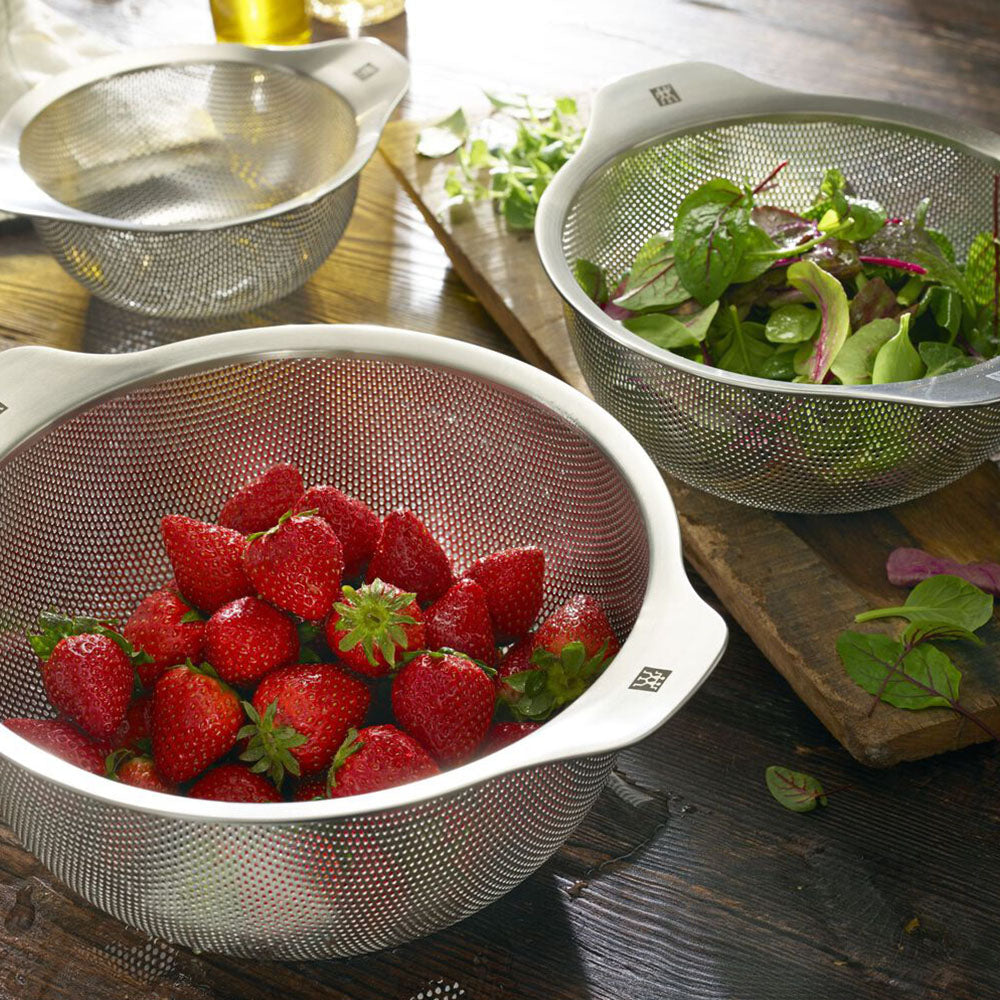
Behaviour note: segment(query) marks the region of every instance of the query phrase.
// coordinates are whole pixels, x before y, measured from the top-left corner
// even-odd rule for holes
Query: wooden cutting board
[[[799,696],[858,761],[878,768],[959,748],[987,738],[980,729],[945,708],[911,712],[881,704],[869,715],[872,699],[845,675],[834,650],[837,632],[851,626],[855,614],[868,608],[900,604],[906,592],[887,583],[883,564],[892,548],[906,544],[963,561],[1000,559],[1000,472],[989,462],[961,480],[929,497],[880,512],[827,516],[779,515],[748,508],[708,495],[666,476],[680,519],[687,558]],[[452,161],[419,158],[414,151],[420,124],[403,121],[388,126],[380,150],[445,248],[456,270],[525,358],[587,392],[566,332],[560,299],[542,270],[531,234],[512,234],[487,202],[455,212],[441,212],[446,199],[442,183]],[[953,643],[949,650],[964,671],[961,701],[995,729],[1000,728],[1000,628],[995,618],[981,633],[987,644],[981,651]]]

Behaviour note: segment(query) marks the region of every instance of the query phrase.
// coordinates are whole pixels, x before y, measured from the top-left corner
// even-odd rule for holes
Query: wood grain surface
[[[645,807],[627,807],[612,787],[553,860],[503,900],[447,931],[389,952],[344,962],[264,965],[187,952],[130,930],[82,902],[12,841],[0,833],[0,1000],[263,1000],[277,995],[305,1000],[425,1000],[432,997],[523,1000],[982,1000],[1000,995],[1000,910],[992,890],[1000,875],[997,748],[984,745],[886,771],[863,769],[837,744],[733,621],[732,645],[714,675],[667,727],[620,756],[619,770],[650,797]],[[688,57],[715,60],[777,84],[905,100],[997,127],[1000,104],[1000,17],[992,0],[962,0],[945,6],[925,0],[636,0],[614,5],[586,0],[510,0],[502,6],[409,0],[407,15],[374,31],[410,57],[414,80],[400,114],[419,121],[481,99],[481,87],[581,93],[634,70]],[[302,291],[260,313],[262,321],[379,321],[461,337],[508,352],[515,349],[454,270],[439,243],[384,162],[376,158],[365,170],[354,218],[341,244]],[[94,303],[60,270],[29,231],[0,232],[0,337],[3,343],[45,343],[97,351],[126,350],[204,331],[150,323]],[[205,39],[208,27],[203,0],[51,0],[51,4],[128,45]],[[852,785],[808,817],[785,813],[765,792],[761,774],[768,763],[802,767],[831,787]],[[788,564],[818,551],[854,584],[868,573],[868,554],[840,549],[835,519],[820,542],[810,538]],[[932,538],[935,514],[899,511],[872,538],[889,539],[897,524]],[[984,547],[995,535],[994,521],[983,526]],[[805,529],[788,519],[784,525],[800,540]]]

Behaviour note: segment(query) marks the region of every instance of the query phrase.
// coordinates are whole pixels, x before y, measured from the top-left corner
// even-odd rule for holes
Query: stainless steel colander
[[[150,934],[199,949],[286,959],[343,956],[396,945],[466,917],[514,887],[558,848],[591,806],[608,776],[615,751],[655,730],[693,693],[720,656],[726,640],[723,622],[693,592],[683,571],[676,517],[661,478],[642,448],[607,412],[561,382],[514,359],[443,338],[382,328],[306,326],[224,333],[126,355],[94,357],[29,346],[0,354],[0,718],[50,714],[24,630],[45,606],[120,618],[171,574],[157,532],[165,511],[212,519],[237,485],[275,460],[296,461],[309,483],[333,482],[383,511],[404,504],[422,515],[460,569],[484,553],[512,545],[539,544],[547,554],[545,613],[579,591],[596,595],[623,641],[622,651],[588,693],[536,733],[500,752],[415,784],[348,799],[280,805],[245,805],[182,799],[126,786],[77,770],[0,726],[0,816],[56,876],[95,905]]]
[[[40,236],[65,269],[96,295],[121,307],[168,318],[204,318],[249,310],[293,291],[323,263],[348,224],[356,194],[359,172],[375,150],[383,126],[408,85],[407,62],[388,46],[369,38],[282,49],[205,45],[128,52],[101,59],[42,83],[19,100],[0,123],[0,209],[31,217]]]
[[[681,200],[695,186],[715,176],[761,181],[782,159],[790,161],[768,199],[791,210],[810,201],[828,167],[840,167],[862,196],[875,198],[894,213],[908,216],[922,197],[931,196],[931,221],[963,251],[977,232],[992,229],[993,176],[1000,168],[1000,136],[938,115],[873,101],[801,94],[767,86],[713,65],[693,63],[668,66],[627,77],[598,93],[585,143],[544,193],[535,226],[544,269],[566,303],[567,324],[580,366],[595,397],[636,435],[660,467],[693,486],[742,503],[780,511],[820,513],[874,509],[920,496],[953,481],[1000,448],[1000,359],[955,374],[890,385],[853,387],[788,384],[713,369],[657,348],[609,318],[579,288],[570,269],[578,256],[590,259],[621,274],[650,234],[669,228]]]

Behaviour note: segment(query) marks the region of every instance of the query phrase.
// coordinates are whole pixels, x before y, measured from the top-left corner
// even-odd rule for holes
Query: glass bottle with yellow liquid
[[[232,42],[250,45],[293,45],[306,44],[311,41],[311,26],[305,0],[210,0],[212,16],[218,42]]]
[[[405,5],[405,0],[308,0],[312,14],[317,19],[339,25],[347,29],[351,33],[355,33],[360,27],[382,23],[402,13]]]

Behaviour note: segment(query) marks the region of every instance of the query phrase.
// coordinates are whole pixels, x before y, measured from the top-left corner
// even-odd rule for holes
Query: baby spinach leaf
[[[914,646],[934,640],[964,640],[979,646],[986,645],[975,633],[956,625],[940,624],[934,625],[910,623],[903,633],[903,642],[910,646]]]
[[[631,317],[622,321],[625,327],[657,346],[667,349],[673,349],[688,346],[695,346],[704,340],[709,326],[719,306],[719,302],[714,302],[703,310],[684,316],[676,316],[663,313],[649,313]]]
[[[805,375],[811,382],[822,383],[834,359],[839,352],[849,333],[849,309],[846,294],[840,282],[811,261],[803,260],[789,266],[787,273],[789,283],[804,294],[817,308],[820,314],[820,328],[807,361]]]
[[[763,368],[776,350],[764,340],[764,327],[760,324],[741,321],[735,308],[731,306],[727,314],[722,324],[729,329],[719,345],[718,368],[736,373],[760,376]]]
[[[871,383],[875,357],[884,344],[894,336],[898,329],[898,320],[885,318],[873,320],[846,338],[830,369],[843,385],[858,385]]]
[[[900,318],[898,332],[880,348],[875,357],[872,373],[872,384],[882,384],[892,382],[908,381],[922,377],[925,370],[924,364],[909,338],[909,315],[904,313]]]
[[[906,281],[902,287],[896,294],[896,301],[899,305],[908,307],[918,300],[925,287],[924,283],[920,276],[914,275]]]
[[[751,221],[768,235],[776,246],[791,250],[798,244],[818,235],[818,230],[814,223],[788,210],[773,205],[754,206],[751,212]]]
[[[773,256],[766,256],[756,257],[752,255],[757,252],[768,253],[777,249],[777,245],[763,229],[751,223],[747,229],[747,240],[743,255],[732,277],[732,283],[746,283],[754,280],[769,269],[773,263]]]
[[[927,341],[918,344],[918,351],[921,358],[926,367],[926,377],[938,376],[962,369],[977,364],[977,360],[967,355],[960,349],[951,345],[934,341]]]
[[[958,699],[962,674],[946,654],[930,644],[921,645],[907,651],[903,643],[884,635],[843,631],[838,637],[836,645],[838,654],[848,676],[867,692],[896,707],[911,710],[920,710],[933,707],[954,707]]]
[[[460,107],[449,116],[437,123],[421,130],[418,136],[416,151],[419,155],[429,158],[439,158],[453,153],[461,147],[468,137],[470,130],[463,111]]]
[[[886,617],[902,617],[913,623],[927,625],[953,625],[969,631],[974,631],[990,620],[993,612],[993,597],[962,578],[948,574],[938,574],[919,583],[911,592],[902,606],[877,609],[857,615],[855,621],[859,623]]]
[[[497,94],[484,91],[485,95],[496,110],[505,112],[515,118],[543,120],[549,118],[558,106],[558,102],[549,97],[543,96],[534,96],[522,93],[505,93]],[[575,114],[575,102],[571,102],[574,109],[569,114]],[[568,107],[565,102],[572,100],[565,98],[560,100]]]
[[[794,812],[808,812],[814,810],[817,805],[827,805],[827,799],[821,784],[815,777],[780,766],[769,766],[765,771],[765,782],[773,797],[784,807]]]
[[[760,363],[758,367],[758,373],[761,377],[786,381],[790,381],[795,377],[794,358],[796,351],[796,344],[778,347],[772,355]]]
[[[942,286],[936,285],[929,288],[925,297],[925,301],[933,316],[936,323],[942,328],[946,330],[953,336],[957,334],[960,328],[963,314],[962,301],[960,295],[953,289]]]
[[[579,257],[574,263],[573,268],[574,277],[587,296],[598,305],[602,305],[608,300],[609,292],[604,272],[602,268],[588,260]]]
[[[820,325],[820,313],[816,310],[800,304],[790,304],[774,310],[770,315],[765,326],[765,335],[767,340],[773,343],[799,343],[812,339]]]
[[[667,309],[689,299],[690,295],[681,283],[675,264],[672,241],[660,234],[649,239],[638,252],[622,289],[613,300],[616,305],[634,312]]]
[[[881,229],[885,225],[887,218],[887,212],[876,201],[846,197],[848,213],[837,233],[838,237],[845,240],[856,241],[868,239]]]
[[[684,288],[705,307],[716,300],[732,281],[749,240],[749,200],[743,191],[727,180],[719,178],[708,181],[685,197],[678,210],[674,226],[674,250],[677,270]]]

